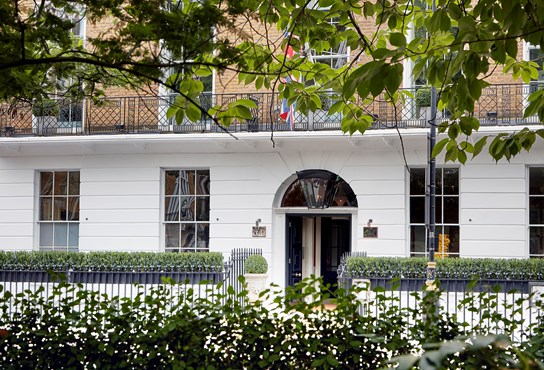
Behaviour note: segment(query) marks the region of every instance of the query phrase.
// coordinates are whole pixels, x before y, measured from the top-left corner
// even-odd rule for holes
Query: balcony
[[[166,118],[166,112],[173,98],[168,96],[156,97],[131,96],[105,98],[98,101],[87,100],[75,101],[64,99],[56,100],[55,116],[36,116],[30,104],[21,104],[16,106],[0,105],[0,137],[76,135],[147,134],[180,133],[207,133],[224,131],[209,119],[205,118],[197,122],[184,121],[180,126],[174,120]],[[328,115],[326,110],[334,101],[334,96],[322,94],[323,110],[319,110],[306,116],[296,112],[293,124],[289,125],[279,118],[281,104],[276,93],[247,93],[245,94],[203,94],[200,99],[201,105],[206,109],[214,105],[222,105],[243,98],[253,100],[257,105],[257,109],[252,109],[253,119],[231,125],[227,130],[234,132],[303,131],[341,130],[341,114]],[[533,83],[525,85],[515,84],[491,85],[484,90],[480,100],[476,103],[474,115],[480,120],[481,126],[509,126],[539,124],[538,116],[523,118],[523,112],[528,104],[527,98],[529,94],[542,86]],[[406,98],[404,103],[393,108],[384,101],[377,101],[365,106],[366,112],[375,119],[370,129],[413,128],[421,128],[428,127],[430,118],[429,109],[418,105],[415,98]],[[436,118],[440,121],[448,118],[448,112],[439,112]],[[412,89],[412,94],[416,97],[416,89]]]

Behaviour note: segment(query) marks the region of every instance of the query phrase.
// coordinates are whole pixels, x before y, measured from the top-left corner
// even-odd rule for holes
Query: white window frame
[[[527,201],[528,199],[527,208],[527,256],[530,258],[544,258],[544,250],[542,254],[531,254],[531,228],[542,228],[544,233],[544,223],[540,224],[531,224],[531,211],[530,206],[531,198],[540,198],[544,199],[544,194],[531,194],[530,190],[531,188],[531,169],[539,169],[544,170],[544,166],[529,166],[527,173]],[[542,185],[544,186],[544,182]]]
[[[425,194],[411,195],[410,189],[411,187],[411,176],[407,173],[407,223],[408,227],[407,250],[407,255],[414,257],[428,257],[428,239],[426,226],[428,221],[428,172],[424,167],[413,167],[410,169],[425,169]],[[459,238],[458,242],[459,252],[447,252],[448,256],[444,258],[461,257],[461,224],[460,220],[461,208],[460,186],[461,180],[461,170],[457,167],[441,166],[436,168],[437,174],[440,170],[443,185],[444,170],[453,169],[457,170],[457,186],[458,194],[442,194],[436,194],[437,205],[440,200],[442,203],[441,211],[442,210],[441,218],[442,222],[435,222],[435,232],[437,242],[435,248],[435,256],[439,257],[439,237],[444,227],[458,227],[459,233]],[[446,223],[444,219],[444,197],[458,198],[458,219],[457,223]],[[424,223],[416,222],[412,224],[410,217],[411,212],[410,201],[412,197],[417,198],[424,198]],[[412,226],[425,228],[424,248],[424,252],[412,252],[411,247]]]
[[[36,241],[37,249],[41,251],[71,251],[75,252],[79,251],[79,228],[81,220],[81,171],[78,169],[55,169],[53,170],[40,170],[36,172],[37,185],[36,186],[37,191],[36,222]],[[66,220],[55,220],[54,209],[55,198],[66,198]],[[66,194],[54,194],[55,184],[55,173],[66,173],[67,179],[66,190]],[[53,173],[52,191],[51,195],[42,195],[42,186],[41,177],[43,173]],[[55,245],[55,225],[62,225],[67,224],[66,237],[66,245]],[[42,236],[42,228],[45,225],[52,225],[52,245],[43,245]],[[42,219],[42,199],[51,198],[51,219]],[[77,198],[77,219],[72,220],[68,219],[69,203],[69,198]],[[77,173],[79,174],[78,194],[70,194],[70,173]],[[71,225],[77,225],[77,236],[76,234],[77,245],[70,245],[70,233]]]
[[[211,172],[209,168],[203,168],[195,167],[193,168],[163,168],[161,172],[161,241],[162,249],[166,252],[209,252],[210,236],[211,184]],[[174,195],[180,202],[180,197],[194,197],[195,215],[192,220],[182,220],[179,218],[176,220],[167,220],[166,213],[167,209],[171,203],[167,200],[173,196],[166,194],[167,172],[176,171],[180,173],[183,171],[194,172],[197,176],[194,177],[193,189],[195,190],[195,194]],[[197,238],[193,237],[193,247],[182,247],[181,242],[181,225],[178,243],[178,247],[169,247],[167,241],[167,228],[169,224],[175,224],[179,225],[186,224],[194,225]],[[207,206],[208,220],[198,220],[196,214],[197,197],[207,198]],[[197,194],[198,176],[199,172],[208,172],[208,194]],[[208,238],[206,241],[206,247],[199,247],[198,242],[198,225],[207,225],[208,231]],[[176,212],[180,212],[179,206]]]
[[[65,133],[73,133],[84,132],[85,120],[85,104],[81,101],[71,102],[70,100],[66,105],[66,101],[60,100],[59,101],[63,101],[63,109],[68,108],[67,116],[68,120],[64,121],[59,120],[63,115],[59,113],[54,124],[56,130]],[[71,32],[75,39],[80,39],[84,47],[85,46],[87,29],[86,22],[85,10],[84,6],[77,6],[78,14],[66,14],[64,9],[55,8],[51,1],[47,0],[44,6],[54,12],[58,17],[70,20],[77,25],[72,28]],[[59,92],[63,90],[62,86],[66,84],[61,79],[57,79],[56,76],[51,76],[56,79],[56,90],[57,96],[60,96]],[[72,113],[75,106],[79,106],[81,119],[72,121]],[[79,31],[76,35],[74,32],[77,28],[79,25]],[[68,79],[68,85],[72,82]],[[34,126],[38,127],[37,122]],[[38,134],[40,131],[38,128]]]
[[[166,119],[166,112],[174,100],[177,94],[161,84],[159,86],[158,114],[158,128],[162,131],[175,131],[175,127],[178,126],[175,118]],[[213,106],[214,103],[214,97],[213,97],[216,87],[216,74],[215,70],[212,70],[212,82],[211,91],[203,90],[202,94],[211,96]],[[163,56],[164,61],[167,62],[171,59],[170,51],[162,49],[164,43],[160,42],[162,52],[168,55]],[[163,71],[166,78],[173,73],[171,68],[165,68]],[[179,60],[175,60],[172,62],[181,62],[190,63],[194,61],[190,59],[186,61]],[[185,118],[183,124],[190,125],[194,123]],[[196,3],[201,2],[198,0],[192,0],[191,3]],[[177,3],[181,5],[181,2]]]

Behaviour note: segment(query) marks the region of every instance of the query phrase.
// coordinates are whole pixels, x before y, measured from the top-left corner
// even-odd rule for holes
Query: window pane
[[[165,247],[167,249],[179,249],[179,235],[180,225],[178,224],[166,224],[165,227],[166,240]]]
[[[181,248],[183,249],[192,248],[194,249],[196,247],[195,242],[195,224],[181,224],[180,234],[181,242]]]
[[[52,247],[53,245],[53,224],[51,223],[40,223],[40,247]]]
[[[410,200],[410,223],[425,223],[425,197],[411,197]]]
[[[530,227],[530,255],[539,255],[544,257],[544,227]]]
[[[544,195],[544,168],[530,168],[529,183],[529,194],[534,195]]]
[[[544,58],[544,54],[541,50],[540,47],[534,47],[534,46],[529,48],[529,59],[539,64],[538,73],[538,81],[540,81],[544,80],[544,73],[542,69]]]
[[[52,206],[53,198],[51,197],[43,197],[41,198],[40,199],[40,220],[43,221],[47,221],[52,220]]]
[[[296,207],[298,206],[302,207],[306,207],[306,202],[303,193],[301,185],[299,180],[295,180],[289,187],[286,191],[282,200],[281,207]]]
[[[208,197],[199,197],[197,198],[196,209],[197,221],[209,221],[209,202],[210,198]]]
[[[209,195],[210,193],[210,177],[209,170],[200,170],[198,171],[197,172],[197,195]]]
[[[195,219],[195,198],[193,197],[187,197],[183,196],[185,197],[179,197],[180,216],[180,220],[185,221],[194,221]]]
[[[410,195],[425,195],[426,184],[425,183],[425,169],[416,168],[412,168],[410,171]]]
[[[179,197],[175,196],[177,197],[166,197],[165,200],[165,221],[179,221]]]
[[[436,247],[438,253],[442,252],[445,253],[444,257],[450,257],[455,256],[459,254],[459,226],[444,226],[442,227],[437,227],[436,232],[438,236]]]
[[[197,226],[198,230],[197,248],[202,249],[208,249],[209,247],[209,224],[200,224]]]
[[[67,195],[67,172],[55,172],[54,177],[54,195]]]
[[[68,244],[68,224],[66,223],[55,223],[54,226],[54,243],[55,247],[66,247]],[[61,249],[66,249],[64,248],[58,248]]]
[[[426,251],[426,237],[425,226],[410,226],[410,251],[412,256],[417,254],[424,255]]]
[[[179,185],[178,181],[179,171],[165,171],[165,194],[166,196],[179,194]]]
[[[176,194],[187,195],[194,195],[194,175],[193,171],[179,171],[180,174],[179,179],[178,193]]]
[[[438,168],[437,167],[435,176],[436,186],[436,194],[438,195],[442,195],[443,189],[443,184],[442,177],[443,173],[442,169]]]
[[[53,172],[41,172],[40,175],[40,194],[43,195],[52,195],[53,185]]]
[[[444,197],[444,212],[443,210],[444,218],[444,223],[459,223],[459,197]]]
[[[439,224],[442,223],[442,206],[443,198],[441,197],[436,197],[435,200],[435,224]]]
[[[544,197],[530,197],[529,202],[530,210],[529,223],[534,225],[539,224],[544,225]]]
[[[67,220],[74,221],[78,221],[79,219],[79,197],[69,197],[68,200],[68,205]]]
[[[69,230],[68,237],[68,242],[69,250],[72,251],[78,251],[79,241],[79,224],[77,223],[69,223],[68,226]]]
[[[458,195],[459,193],[459,170],[456,168],[444,168],[443,171],[443,194]]]
[[[72,171],[74,172],[69,172],[69,194],[72,195],[79,195],[80,193],[80,172],[78,171]]]
[[[53,210],[53,220],[58,221],[65,221],[67,218],[67,198],[63,197],[55,197],[53,200],[54,207]]]

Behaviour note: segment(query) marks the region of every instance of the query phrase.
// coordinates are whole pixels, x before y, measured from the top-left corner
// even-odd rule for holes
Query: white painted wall
[[[234,248],[261,248],[271,267],[271,280],[283,286],[285,279],[285,216],[287,212],[310,212],[306,209],[292,210],[278,209],[284,183],[299,169],[326,169],[339,175],[353,188],[360,208],[340,211],[352,216],[352,251],[366,251],[373,256],[409,256],[407,179],[404,159],[394,136],[388,140],[375,136],[354,139],[340,135],[313,139],[289,133],[284,137],[279,136],[277,148],[273,148],[268,140],[255,141],[249,136],[223,144],[217,139],[202,140],[190,135],[161,136],[134,143],[106,139],[98,144],[76,144],[67,138],[48,144],[45,137],[35,141],[12,143],[9,150],[0,147],[0,248],[4,250],[24,250],[37,249],[37,173],[41,170],[79,169],[81,174],[80,250],[163,251],[162,213],[162,169],[177,168],[210,168],[211,178],[210,249],[228,254]],[[538,146],[529,154],[524,154],[511,163],[503,162],[496,164],[484,156],[460,168],[460,200],[461,256],[526,257],[528,253],[527,230],[527,165],[544,165],[544,150]],[[426,154],[425,134],[405,141],[408,166],[424,166]],[[363,228],[370,218],[379,231],[377,239],[363,238]],[[252,238],[251,229],[258,218],[267,229],[266,238]]]

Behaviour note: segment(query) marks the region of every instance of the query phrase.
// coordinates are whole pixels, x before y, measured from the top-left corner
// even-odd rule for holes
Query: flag
[[[290,130],[293,130],[294,126],[295,114],[295,107],[296,103],[289,105],[287,99],[283,99],[282,102],[280,114],[280,118],[287,123],[288,126]]]
[[[290,130],[294,130],[295,116],[295,109],[296,103],[289,105],[287,99],[282,99],[282,102],[280,112],[280,118],[287,123]],[[292,58],[294,55],[294,51],[291,45],[287,44],[284,54],[287,58]],[[292,77],[288,76],[281,80],[282,83],[289,83]],[[292,79],[295,81],[297,79]]]

